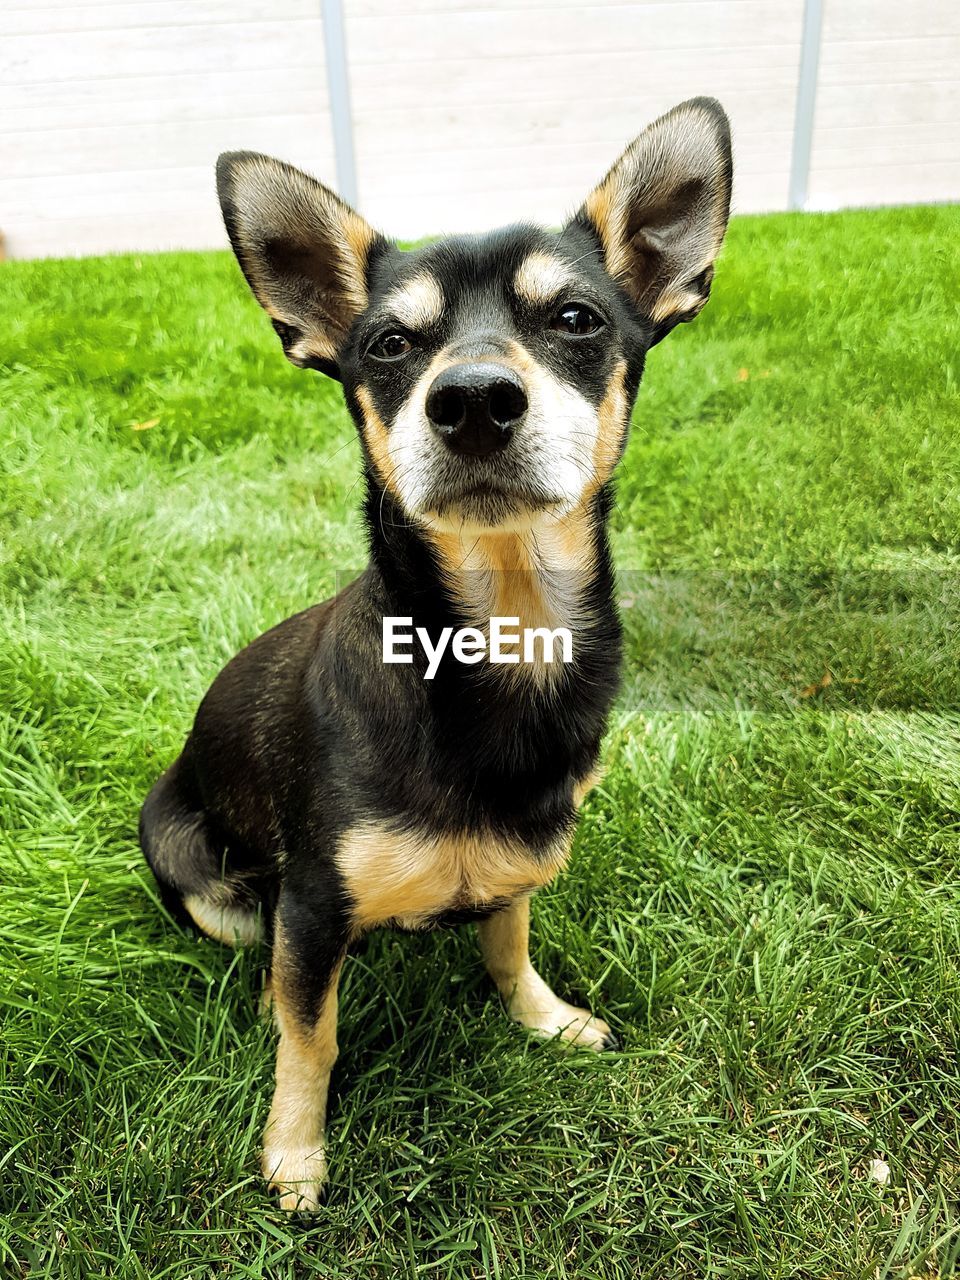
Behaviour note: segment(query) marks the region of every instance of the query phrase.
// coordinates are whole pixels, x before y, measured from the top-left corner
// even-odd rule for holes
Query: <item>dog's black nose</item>
[[[459,363],[442,371],[432,384],[426,399],[426,412],[433,429],[453,452],[473,456],[484,456],[507,447],[528,408],[526,391],[518,375],[507,367],[494,363]]]

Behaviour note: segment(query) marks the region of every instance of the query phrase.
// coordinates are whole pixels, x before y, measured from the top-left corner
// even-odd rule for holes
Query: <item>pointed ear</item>
[[[231,244],[252,291],[271,318],[289,360],[300,367],[313,367],[337,377],[337,356],[357,316],[367,305],[367,270],[373,251],[386,243],[358,214],[320,183],[292,166],[266,156],[248,152],[222,153],[217,162],[217,187],[222,211]]]
[[[709,297],[714,262],[723,239],[729,215],[732,174],[732,161],[729,122],[719,102],[709,98],[695,98],[678,106],[648,126],[627,149],[583,205],[574,220],[593,229],[602,247],[606,270],[625,288],[643,314],[654,322],[656,342],[679,322],[693,320]]]

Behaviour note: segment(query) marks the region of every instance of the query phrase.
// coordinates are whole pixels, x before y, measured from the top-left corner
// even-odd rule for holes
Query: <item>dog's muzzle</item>
[[[507,366],[484,362],[452,365],[442,371],[434,381],[426,397],[426,414],[433,430],[454,454],[476,457],[484,457],[507,448],[529,409],[525,387],[518,375]]]

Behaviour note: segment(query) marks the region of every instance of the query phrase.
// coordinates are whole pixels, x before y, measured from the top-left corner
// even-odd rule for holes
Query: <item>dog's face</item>
[[[623,442],[628,402],[649,337],[600,263],[600,252],[588,230],[575,225],[559,235],[521,226],[484,236],[448,240],[415,253],[385,252],[370,273],[370,300],[341,356],[340,370],[376,472],[409,514],[435,528],[508,528],[526,523],[532,511],[567,512],[608,477]]]
[[[624,449],[630,413],[647,350],[679,322],[693,319],[705,303],[729,211],[731,162],[727,118],[713,100],[693,99],[656,121],[634,142],[559,234],[523,225],[482,236],[455,237],[406,253],[375,233],[356,213],[313,179],[275,160],[247,153],[227,153],[218,164],[218,187],[231,242],[254,293],[272,318],[290,360],[341,378],[374,477],[415,521],[433,529],[459,531],[523,528],[537,511],[565,515],[590,499],[608,480]]]

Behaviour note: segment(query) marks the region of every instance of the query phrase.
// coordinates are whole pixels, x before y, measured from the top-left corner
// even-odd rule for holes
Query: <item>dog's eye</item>
[[[603,321],[589,308],[583,305],[570,303],[563,307],[551,320],[550,327],[563,333],[575,336],[586,336],[596,333],[603,325]]]
[[[368,354],[379,360],[391,361],[400,359],[409,353],[412,349],[412,344],[408,338],[399,332],[391,332],[382,335],[375,340],[368,349]]]

